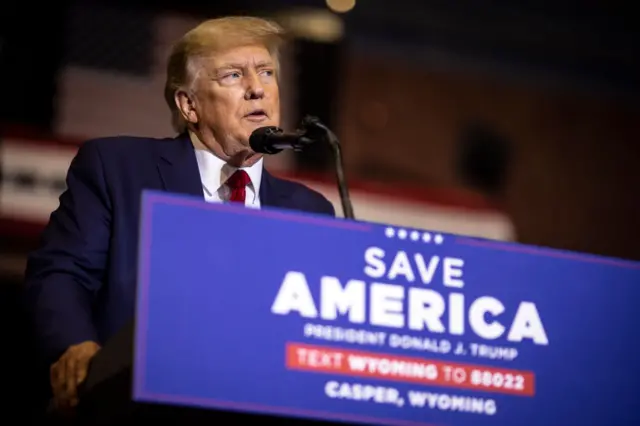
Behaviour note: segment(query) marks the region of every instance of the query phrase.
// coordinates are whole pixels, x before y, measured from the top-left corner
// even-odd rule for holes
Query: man
[[[30,255],[26,272],[27,300],[36,324],[37,337],[51,366],[50,377],[55,402],[62,409],[77,404],[77,387],[85,378],[89,362],[105,341],[132,319],[134,312],[137,234],[140,198],[142,189],[153,189],[198,196],[209,202],[240,202],[251,208],[268,206],[334,215],[333,206],[321,195],[299,184],[276,178],[263,169],[262,156],[251,151],[248,141],[251,133],[261,126],[279,126],[278,52],[283,40],[282,28],[271,22],[251,17],[230,17],[206,21],[186,34],[175,46],[168,61],[165,95],[173,116],[173,123],[180,136],[161,140],[129,137],[116,137],[89,141],[81,146],[68,171],[66,190],[44,233],[41,247]]]

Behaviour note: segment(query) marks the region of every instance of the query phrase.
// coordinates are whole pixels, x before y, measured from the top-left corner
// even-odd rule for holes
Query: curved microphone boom
[[[273,126],[257,128],[251,135],[249,139],[250,146],[253,151],[257,153],[268,154],[276,154],[285,149],[291,149],[295,151],[301,151],[306,147],[315,142],[320,141],[327,143],[331,146],[334,156],[335,162],[337,183],[343,211],[344,217],[348,219],[355,219],[354,213],[349,194],[344,171],[341,149],[339,141],[335,134],[315,117],[311,116],[306,116],[302,121],[301,125],[299,130],[293,133],[287,133],[278,127]]]

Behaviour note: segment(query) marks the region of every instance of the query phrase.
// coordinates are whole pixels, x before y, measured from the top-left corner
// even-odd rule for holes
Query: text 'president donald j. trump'
[[[279,179],[264,171],[262,157],[249,148],[249,136],[258,127],[279,125],[278,52],[283,40],[282,28],[270,21],[248,17],[229,17],[206,21],[183,36],[174,47],[168,61],[165,94],[179,137],[164,139],[113,137],[88,141],[81,146],[68,171],[67,190],[60,196],[60,205],[52,214],[40,247],[29,256],[26,274],[27,299],[36,327],[37,337],[43,354],[51,365],[50,376],[54,399],[60,408],[70,407],[77,403],[77,385],[85,379],[89,362],[103,343],[133,318],[136,280],[136,253],[141,193],[145,188],[199,196],[209,202],[238,202],[252,208],[268,206],[334,215],[333,206],[321,195],[299,184]]]

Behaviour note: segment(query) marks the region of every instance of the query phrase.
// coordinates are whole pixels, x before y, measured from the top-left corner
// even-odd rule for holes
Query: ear
[[[176,105],[182,116],[187,123],[197,124],[199,120],[196,105],[196,100],[194,94],[183,89],[180,89],[175,92],[174,98]]]

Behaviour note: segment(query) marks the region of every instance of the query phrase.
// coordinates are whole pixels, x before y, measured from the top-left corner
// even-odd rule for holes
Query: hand
[[[50,378],[54,400],[57,410],[66,411],[76,406],[78,402],[77,387],[85,380],[90,362],[93,357],[101,347],[97,343],[90,341],[86,341],[75,345],[70,346],[60,358],[50,367]]]

